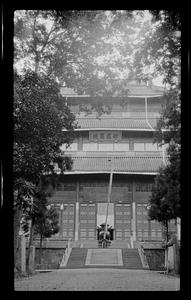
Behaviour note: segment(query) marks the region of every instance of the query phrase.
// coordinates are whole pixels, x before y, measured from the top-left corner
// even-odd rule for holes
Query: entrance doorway
[[[85,203],[81,203],[80,206],[80,219],[79,234],[79,238],[82,240],[92,240],[96,239],[96,206],[95,204]]]
[[[118,240],[123,240],[130,239],[131,233],[131,217],[132,219],[131,212],[131,204],[127,204],[127,203],[120,204],[116,203],[115,206],[115,239]]]
[[[97,226],[99,226],[103,223],[105,223],[106,219],[106,212],[108,203],[106,202],[102,203],[98,203],[97,206]],[[114,228],[114,203],[109,203],[108,211],[107,224],[108,224]]]

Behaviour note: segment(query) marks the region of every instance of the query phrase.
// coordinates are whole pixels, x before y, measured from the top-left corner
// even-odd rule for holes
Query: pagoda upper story
[[[165,102],[163,95],[164,91],[162,87],[151,86],[144,84],[139,85],[134,82],[129,82],[127,86],[127,96],[119,97],[91,97],[87,95],[77,95],[72,89],[64,88],[61,89],[62,95],[67,98],[67,102],[71,110],[76,116],[80,130],[89,130],[97,128],[100,129],[116,128],[117,130],[122,129],[148,129],[156,126],[156,120],[160,117],[160,113],[162,106]],[[100,103],[104,109],[102,110],[107,112],[99,115],[95,108],[92,107]],[[149,119],[152,125],[148,127],[148,122],[145,122],[145,119]]]
[[[124,97],[91,97],[87,95],[76,95],[72,89],[64,88],[60,91],[64,97],[66,97],[67,103],[73,113],[75,114],[78,127],[75,131],[73,143],[67,149],[64,144],[61,148],[65,154],[73,157],[73,171],[81,173],[96,172],[106,172],[110,170],[110,166],[108,160],[111,156],[116,172],[127,172],[131,173],[135,172],[146,173],[156,173],[161,164],[167,163],[164,153],[164,149],[153,143],[153,135],[162,107],[165,103],[164,92],[163,88],[145,84],[136,84],[136,82],[129,82],[127,86],[128,88],[128,94]],[[93,104],[102,104],[103,110],[109,110],[99,115]]]

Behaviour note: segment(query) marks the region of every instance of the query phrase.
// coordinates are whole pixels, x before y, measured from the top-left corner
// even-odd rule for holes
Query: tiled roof
[[[150,96],[159,96],[163,95],[164,91],[164,88],[159,86],[153,86],[155,85],[148,86],[145,84],[137,85],[139,84],[129,84],[127,83],[126,87],[128,90],[128,96]],[[71,88],[62,87],[61,90],[61,94],[66,97],[89,97],[89,95],[79,95]]]
[[[129,90],[128,96],[153,96],[160,95],[162,96],[164,92],[164,89],[160,87],[154,86],[153,86],[139,85],[133,86],[135,85],[127,85],[127,87]]]
[[[61,87],[60,91],[63,97],[89,97],[89,95],[79,95],[75,92],[73,88]]]
[[[107,129],[109,128],[122,129],[120,128],[129,129],[151,129],[151,127],[147,123],[145,118],[141,119],[140,118],[134,119],[128,118],[130,119],[124,118],[99,118],[101,119],[95,118],[80,118],[76,120],[81,129],[99,128],[103,128]],[[156,127],[156,119],[148,119],[152,127]]]
[[[64,155],[66,154],[72,157],[87,157],[91,158],[96,157],[94,158],[103,157],[143,157],[161,157],[162,159],[162,151],[106,151],[108,152],[102,151],[69,151],[62,154]]]
[[[142,173],[156,173],[161,165],[163,165],[163,161],[162,157],[140,157],[142,156],[137,157],[133,156],[131,157],[127,157],[123,156],[125,157],[113,157],[112,162],[114,172],[122,172],[137,173],[135,172]],[[70,171],[75,172],[84,172],[82,173],[89,172],[109,172],[111,169],[111,162],[108,160],[112,158],[107,156],[99,157],[80,157],[74,156],[76,157],[72,157],[73,163],[72,170]]]

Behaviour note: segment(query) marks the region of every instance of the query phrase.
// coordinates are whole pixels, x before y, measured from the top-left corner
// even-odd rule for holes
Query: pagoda
[[[165,148],[153,143],[153,137],[162,107],[165,103],[164,88],[143,82],[139,83],[135,80],[127,83],[127,96],[120,97],[116,96],[110,97],[93,97],[86,95],[78,95],[71,89],[62,87],[61,92],[71,110],[75,114],[78,127],[75,129],[73,142],[67,149],[65,145],[61,147],[64,156],[70,156],[73,162],[71,170],[64,172],[60,177],[60,185],[50,200],[52,205],[56,207],[60,214],[60,231],[57,236],[63,239],[71,239],[76,241],[97,240],[97,233],[96,228],[105,221],[107,210],[107,224],[113,228],[112,240],[159,241],[163,239],[162,227],[160,223],[148,220],[148,202],[153,188],[154,180],[160,167],[168,163]],[[99,100],[106,107],[110,107],[109,113],[98,114],[90,105]],[[108,191],[111,174],[112,172],[112,181],[110,201],[108,204]],[[84,111],[81,107],[86,107],[88,112]]]

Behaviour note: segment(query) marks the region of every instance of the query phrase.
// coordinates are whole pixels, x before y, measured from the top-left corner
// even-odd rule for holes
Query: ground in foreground
[[[169,276],[148,270],[138,270],[118,269],[104,268],[106,269],[90,268],[88,269],[66,269],[51,271],[53,272],[40,273],[30,277],[15,280],[15,290],[18,291],[178,291],[180,288],[180,279],[177,277]]]

